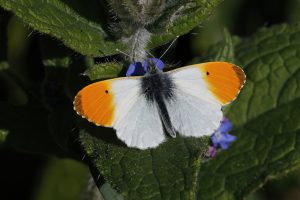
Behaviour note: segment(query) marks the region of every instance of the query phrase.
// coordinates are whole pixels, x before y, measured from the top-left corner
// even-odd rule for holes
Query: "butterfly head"
[[[144,60],[143,64],[140,62],[131,63],[126,73],[126,76],[142,76],[146,74],[152,74],[157,73],[163,70],[164,66],[164,64],[160,59],[155,58],[151,58]]]
[[[159,59],[155,58],[151,58],[144,61],[144,69],[146,70],[147,74],[152,74],[161,72],[164,67],[164,63]]]

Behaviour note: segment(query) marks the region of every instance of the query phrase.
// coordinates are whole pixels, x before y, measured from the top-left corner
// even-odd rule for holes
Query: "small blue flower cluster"
[[[236,140],[236,136],[234,136],[228,133],[232,128],[232,125],[230,121],[226,118],[224,118],[219,128],[218,129],[211,137],[212,146],[209,146],[208,150],[206,154],[207,157],[214,157],[216,153],[217,148],[226,149],[228,149],[230,144],[234,141]]]
[[[159,59],[155,58],[148,58],[150,59],[146,59],[143,64],[141,62],[137,62],[130,64],[130,65],[126,73],[126,76],[143,76],[147,71],[147,69],[148,63],[152,61],[157,67],[159,69],[162,71],[164,67],[164,63]]]

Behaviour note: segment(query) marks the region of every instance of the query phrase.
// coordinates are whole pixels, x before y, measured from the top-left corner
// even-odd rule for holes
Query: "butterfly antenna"
[[[152,57],[153,58],[155,58],[155,56],[150,52],[146,50],[146,53]]]
[[[118,49],[116,49],[116,51],[128,57],[133,60],[133,57],[126,53]]]
[[[159,58],[160,59],[165,55],[175,42],[179,37],[180,36],[175,36],[177,37],[173,40],[169,46],[165,51]]]

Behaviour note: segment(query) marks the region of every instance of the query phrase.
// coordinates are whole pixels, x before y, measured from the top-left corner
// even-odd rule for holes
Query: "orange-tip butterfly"
[[[161,72],[154,61],[149,58],[146,75],[142,76],[136,76],[111,79],[93,83],[83,88],[76,96],[74,100],[74,108],[78,114],[92,122],[98,126],[112,127],[116,130],[116,134],[127,146],[142,149],[152,148],[157,146],[166,140],[164,129],[171,137],[176,137],[177,133],[183,136],[187,136],[198,137],[206,135],[210,135],[218,128],[223,117],[221,108],[234,100],[243,86],[246,78],[245,74],[241,68],[233,64],[226,62],[211,62],[196,64],[184,67],[167,72]]]

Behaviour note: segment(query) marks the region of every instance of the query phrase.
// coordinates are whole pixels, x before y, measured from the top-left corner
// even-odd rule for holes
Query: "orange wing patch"
[[[115,111],[114,100],[114,96],[111,90],[111,85],[109,80],[105,80],[107,81],[102,81],[91,84],[83,88],[76,96],[73,103],[74,104],[74,108],[78,114],[92,122],[97,125],[106,126],[112,126]]]
[[[195,65],[199,68],[203,75],[204,79],[208,85],[209,90],[213,93],[216,98],[224,105],[229,103],[235,99],[239,93],[240,90],[243,86],[245,82],[246,77],[244,71],[239,67],[233,64],[225,62],[209,62],[197,65]]]

